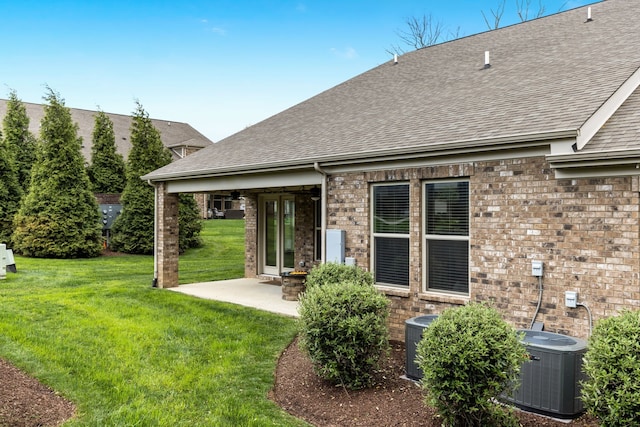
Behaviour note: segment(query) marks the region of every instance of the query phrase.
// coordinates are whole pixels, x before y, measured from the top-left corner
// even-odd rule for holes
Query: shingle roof
[[[151,119],[154,126],[160,133],[163,144],[169,148],[186,146],[198,148],[203,148],[213,144],[210,140],[186,123],[155,119]],[[78,124],[78,134],[83,140],[82,152],[86,160],[91,158],[92,135],[94,128],[96,111],[70,108],[73,121]],[[117,151],[126,158],[131,148],[130,136],[131,116],[111,113],[105,113],[113,121]],[[30,121],[29,130],[38,138],[40,124],[44,114],[44,105],[31,103],[23,102]],[[7,100],[0,99],[0,127],[6,114]]]
[[[608,0],[591,5],[593,21],[587,22],[587,8],[583,7],[539,19],[429,47],[400,56],[397,65],[390,61],[225,139],[183,160],[175,162],[149,174],[147,178],[158,179],[221,173],[228,171],[327,161],[331,159],[359,159],[378,151],[408,150],[427,151],[453,144],[457,145],[500,138],[518,140],[524,135],[537,135],[563,131],[576,132],[640,66],[640,2],[636,0]],[[490,51],[491,67],[484,69],[484,51]]]
[[[607,122],[585,147],[581,152],[588,153],[607,151],[636,149],[640,149],[640,89],[637,89]]]

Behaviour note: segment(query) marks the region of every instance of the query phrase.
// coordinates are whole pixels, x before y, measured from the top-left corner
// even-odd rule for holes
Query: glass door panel
[[[264,209],[264,240],[263,244],[264,252],[264,272],[268,274],[278,274],[278,229],[278,200],[266,200],[263,205]]]
[[[263,198],[260,204],[261,233],[260,234],[261,240],[258,244],[260,249],[261,267],[260,274],[277,275],[285,271],[291,271],[295,266],[295,199],[291,196],[271,196]]]
[[[293,199],[283,199],[283,258],[283,269],[293,269],[295,266],[295,203]]]

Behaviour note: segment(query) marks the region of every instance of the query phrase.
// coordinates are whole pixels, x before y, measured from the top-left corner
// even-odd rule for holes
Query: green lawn
[[[128,255],[80,260],[50,260],[16,257],[18,274],[8,273],[6,280],[0,281],[0,356],[12,362],[76,403],[80,414],[64,426],[299,426],[305,424],[289,416],[265,397],[273,382],[276,357],[295,335],[295,320],[286,317],[223,303],[200,300],[181,294],[152,288],[153,257]],[[238,220],[206,221],[203,233],[205,247],[186,252],[180,259],[181,283],[242,277],[243,268],[243,220]]]

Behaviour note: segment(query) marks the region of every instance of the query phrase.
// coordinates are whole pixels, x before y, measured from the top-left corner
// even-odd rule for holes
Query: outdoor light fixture
[[[311,200],[316,201],[320,200],[320,189],[317,187],[313,187],[310,191],[311,196]]]
[[[239,200],[240,194],[238,191],[233,191],[232,193],[231,191],[231,196],[233,200]]]

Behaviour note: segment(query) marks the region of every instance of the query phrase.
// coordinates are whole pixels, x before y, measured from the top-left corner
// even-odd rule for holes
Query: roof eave
[[[255,164],[237,165],[231,168],[213,168],[163,173],[150,173],[140,178],[151,182],[178,180],[193,178],[209,178],[219,176],[224,176],[306,169],[313,168],[316,163],[322,166],[332,166],[387,161],[385,160],[414,159],[418,157],[437,157],[458,154],[463,150],[468,153],[530,147],[546,144],[553,140],[568,139],[575,139],[578,135],[578,129],[564,129],[538,133],[525,133],[513,135],[438,143],[428,145],[376,150],[371,151],[332,156],[296,159],[295,162],[289,161]]]
[[[628,166],[630,165],[636,168],[640,167],[640,149],[624,149],[617,150],[556,155],[550,155],[546,157],[552,168],[557,169],[597,167]]]

